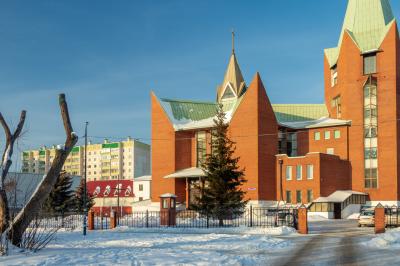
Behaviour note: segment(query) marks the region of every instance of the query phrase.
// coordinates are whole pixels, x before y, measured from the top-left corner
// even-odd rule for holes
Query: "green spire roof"
[[[345,30],[349,33],[355,43],[362,53],[366,53],[377,50],[380,48],[382,42],[395,19],[390,5],[389,0],[349,0],[345,17],[341,33],[337,47],[328,49],[325,50],[325,54],[331,67],[336,65]]]

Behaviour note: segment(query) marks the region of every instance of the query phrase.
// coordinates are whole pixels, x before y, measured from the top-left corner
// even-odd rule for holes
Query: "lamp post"
[[[283,203],[283,191],[282,176],[283,160],[281,159],[279,159],[280,173],[280,199],[278,203],[278,208],[279,206],[279,205],[282,200]]]
[[[84,169],[84,187],[83,200],[84,210],[83,229],[83,235],[86,236],[87,226],[87,220],[88,214],[86,198],[87,194],[87,129],[89,122],[85,122],[85,150]]]

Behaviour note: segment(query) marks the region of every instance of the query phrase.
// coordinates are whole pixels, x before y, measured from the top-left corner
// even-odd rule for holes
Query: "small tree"
[[[238,165],[239,157],[234,157],[234,150],[235,152],[234,142],[228,138],[228,125],[225,121],[225,114],[220,104],[217,111],[217,116],[214,120],[215,127],[212,133],[212,153],[208,155],[202,167],[206,174],[204,179],[199,186],[200,192],[200,196],[196,197],[196,202],[192,207],[202,214],[219,219],[219,225],[223,227],[223,220],[229,217],[243,214],[247,200],[244,200],[245,192],[241,190],[241,186],[247,181],[244,178],[244,170],[240,169]]]
[[[72,179],[70,175],[64,171],[61,172],[53,189],[46,201],[44,205],[44,210],[48,213],[56,214],[59,213],[64,213],[68,211],[73,207],[74,193],[71,189],[72,183]]]
[[[79,212],[83,212],[85,208],[84,203],[84,197],[86,196],[86,204],[87,210],[94,206],[94,197],[92,196],[86,190],[86,194],[85,196],[84,193],[84,187],[85,183],[83,178],[82,178],[79,185],[76,190],[75,193],[75,210]]]

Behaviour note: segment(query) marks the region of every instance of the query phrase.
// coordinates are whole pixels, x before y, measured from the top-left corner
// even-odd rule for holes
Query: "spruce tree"
[[[67,212],[71,210],[73,206],[73,200],[74,192],[71,188],[72,184],[72,179],[69,174],[65,172],[61,172],[57,179],[57,181],[52,191],[46,201],[44,205],[44,209],[47,213],[54,214],[59,214]]]
[[[85,183],[83,178],[82,178],[79,185],[76,190],[75,195],[75,210],[78,212],[83,212],[85,208],[84,207],[84,187]],[[86,191],[86,204],[87,210],[94,206],[94,197],[90,195],[88,191]]]
[[[244,198],[246,193],[240,188],[246,181],[244,177],[244,169],[239,169],[238,162],[240,157],[234,157],[235,146],[233,141],[228,138],[228,125],[225,121],[225,114],[221,105],[218,106],[216,119],[214,121],[215,126],[212,132],[212,153],[208,154],[202,167],[206,174],[204,179],[199,186],[200,194],[196,199],[196,203],[192,207],[202,214],[219,220],[219,225],[223,227],[223,220],[232,217],[243,214],[247,202]]]

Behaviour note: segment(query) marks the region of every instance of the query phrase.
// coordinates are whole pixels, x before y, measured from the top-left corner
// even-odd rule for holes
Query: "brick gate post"
[[[375,208],[374,222],[375,226],[375,232],[376,234],[380,234],[385,232],[385,210],[384,206],[379,203]]]
[[[308,224],[307,213],[307,209],[303,204],[298,210],[298,233],[303,234],[308,234]]]
[[[94,213],[93,211],[89,211],[88,216],[88,230],[94,230]]]
[[[111,210],[110,215],[110,229],[116,228],[117,226],[117,212],[113,210]]]

